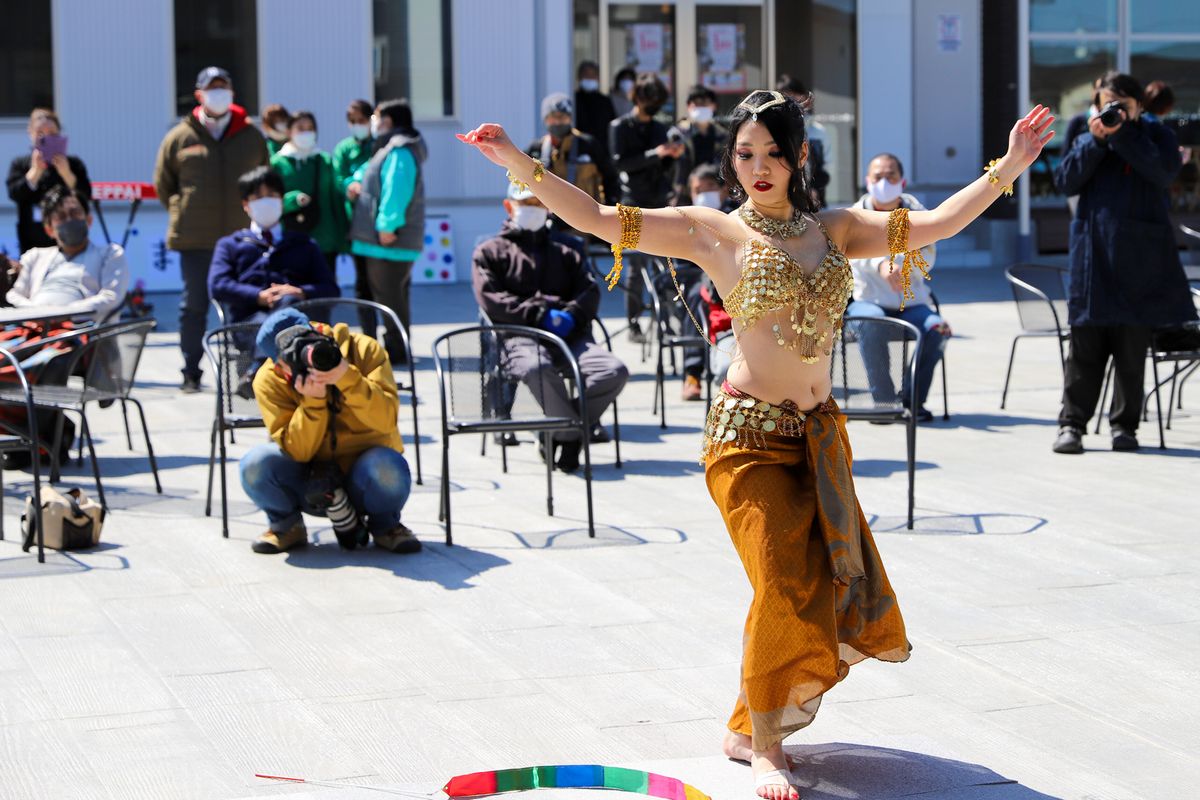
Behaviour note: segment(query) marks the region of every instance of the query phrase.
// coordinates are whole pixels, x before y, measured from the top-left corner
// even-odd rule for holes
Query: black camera
[[[277,360],[287,365],[291,371],[293,378],[306,377],[311,370],[324,372],[331,370],[338,366],[342,360],[342,355],[337,345],[331,337],[320,333],[307,326],[298,325],[284,330],[277,335],[276,340],[279,355]]]
[[[1121,102],[1114,100],[1105,105],[1098,115],[1101,122],[1104,126],[1111,128],[1118,127],[1124,120],[1124,107]]]
[[[343,475],[334,462],[313,462],[305,487],[304,502],[307,509],[324,514],[329,518],[339,545],[344,549],[351,550],[369,543],[369,536],[345,490]]]

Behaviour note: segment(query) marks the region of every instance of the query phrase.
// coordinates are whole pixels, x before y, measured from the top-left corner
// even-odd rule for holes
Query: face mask
[[[580,89],[586,92],[595,92],[599,90],[599,81],[596,79],[580,79]]]
[[[629,79],[624,79],[618,82],[618,87],[621,92],[627,95],[631,92],[634,86],[634,81]]]
[[[54,226],[55,236],[61,246],[68,248],[76,248],[87,241],[89,228],[86,220],[80,219],[70,219]]]
[[[893,183],[881,178],[881,180],[873,182],[868,182],[868,191],[873,200],[880,204],[888,204],[894,201],[901,196],[903,189],[903,180]]]
[[[274,130],[279,133],[287,133],[288,129],[288,125],[286,121],[281,121],[274,124],[273,127]]]
[[[641,107],[642,112],[648,116],[653,117],[659,113],[663,106],[662,104],[652,104],[650,105],[646,105]]]
[[[349,126],[352,137],[357,140],[361,141],[370,137],[371,133],[371,126],[368,124],[360,124],[356,123]]]
[[[689,117],[694,122],[708,122],[712,120],[714,115],[712,107],[708,106],[697,106],[689,110]]]
[[[693,204],[697,206],[720,209],[721,205],[721,195],[720,191],[708,191],[701,192],[693,196]]]
[[[250,217],[260,228],[267,229],[275,225],[282,216],[282,199],[278,197],[262,197],[248,201],[248,212]]]
[[[316,145],[317,135],[315,131],[298,131],[290,137],[296,148],[302,151],[307,151],[312,149]]]
[[[513,207],[512,218],[515,225],[525,230],[536,231],[544,228],[548,217],[548,210],[544,207],[524,205],[517,205]]]
[[[233,95],[232,90],[228,89],[214,89],[202,91],[203,104],[206,112],[211,116],[223,116],[229,109],[232,103]]]
[[[370,133],[372,137],[378,138],[391,132],[390,128],[383,129],[381,119],[377,117],[372,117],[370,123]]]
[[[548,126],[547,129],[549,133],[554,139],[561,140],[563,139],[572,132],[572,125],[569,123],[563,123],[561,124],[553,124]]]

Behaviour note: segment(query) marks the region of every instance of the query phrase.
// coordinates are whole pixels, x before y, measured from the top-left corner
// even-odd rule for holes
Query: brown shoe
[[[692,375],[687,375],[681,390],[681,399],[685,401],[697,401],[701,400],[701,384],[699,379]]]
[[[285,532],[277,532],[269,530],[260,536],[258,540],[252,543],[252,550],[257,553],[264,554],[276,554],[290,550],[304,547],[307,543],[307,532],[304,524],[301,520]]]
[[[409,554],[419,552],[422,548],[422,544],[405,525],[399,523],[396,527],[386,532],[373,534],[377,546],[398,554]]]

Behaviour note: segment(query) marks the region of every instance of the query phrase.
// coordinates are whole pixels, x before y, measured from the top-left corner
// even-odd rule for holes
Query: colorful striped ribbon
[[[550,788],[608,789],[632,792],[668,800],[712,800],[709,796],[677,779],[643,771],[597,765],[560,765],[529,767],[473,773],[453,777],[442,789],[451,798],[475,797],[508,792]]]

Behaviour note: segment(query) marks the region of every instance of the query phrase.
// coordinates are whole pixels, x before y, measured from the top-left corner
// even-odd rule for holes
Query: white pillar
[[[913,95],[913,17],[912,0],[859,0],[857,16],[858,23],[859,87],[859,151],[862,162],[856,166],[856,186],[866,171],[866,161],[879,152],[893,152],[911,170],[913,163],[914,100]]]

